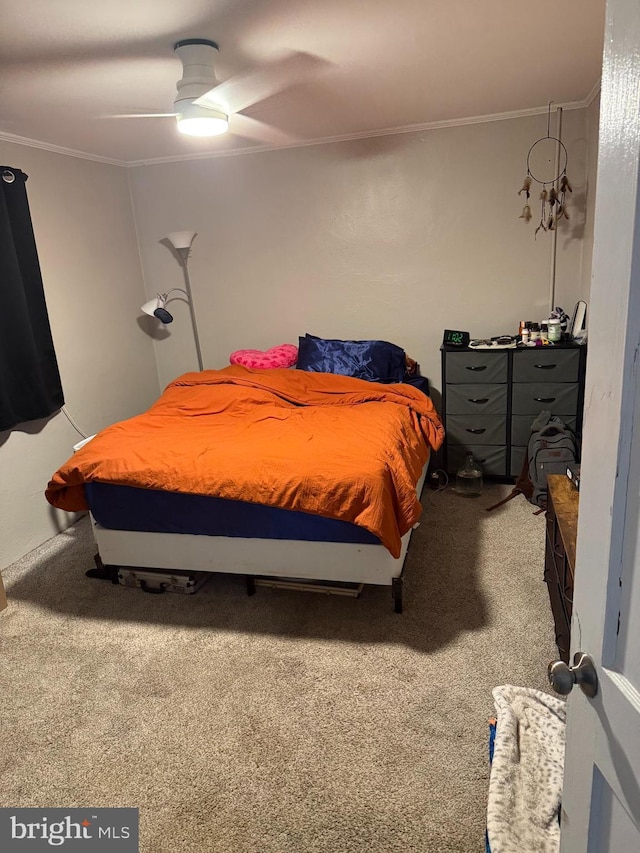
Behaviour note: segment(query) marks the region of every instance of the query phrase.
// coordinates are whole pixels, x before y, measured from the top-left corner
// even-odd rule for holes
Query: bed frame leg
[[[107,580],[111,580],[114,585],[119,583],[117,566],[105,565],[102,560],[99,553],[94,554],[94,561],[97,568],[88,570],[84,573],[87,577]]]
[[[248,596],[252,596],[256,593],[256,589],[255,578],[252,576],[246,575],[246,584],[247,592]]]
[[[403,581],[402,577],[392,578],[392,596],[394,603],[394,611],[397,613],[403,613],[403,600],[402,596],[403,588]]]

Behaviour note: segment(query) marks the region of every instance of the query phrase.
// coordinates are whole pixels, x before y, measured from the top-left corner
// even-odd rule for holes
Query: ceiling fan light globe
[[[221,135],[227,132],[228,128],[228,124],[227,119],[200,117],[194,118],[177,118],[179,132],[187,135],[199,137],[208,137]]]
[[[178,100],[175,104],[177,114],[176,118],[179,131],[187,135],[204,137],[224,134],[228,129],[228,117],[222,110],[212,109],[194,104],[189,100]]]

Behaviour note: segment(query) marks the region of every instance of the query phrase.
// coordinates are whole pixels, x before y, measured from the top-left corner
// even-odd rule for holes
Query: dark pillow
[[[405,375],[404,383],[411,385],[424,393],[428,397],[430,397],[430,386],[427,378],[419,375],[415,376],[411,376]]]
[[[299,338],[297,369],[313,372],[323,372],[350,376],[370,381],[388,383],[403,381],[405,370],[405,352],[399,346],[383,341],[349,341],[320,338],[308,335]]]

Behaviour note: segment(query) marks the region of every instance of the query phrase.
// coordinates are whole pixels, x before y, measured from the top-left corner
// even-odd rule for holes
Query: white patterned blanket
[[[487,828],[491,853],[522,853],[528,851],[539,853],[556,853],[559,849],[560,828],[559,819],[562,790],[566,715],[565,702],[538,690],[504,685],[493,690],[497,719],[493,759],[490,777],[487,814]]]

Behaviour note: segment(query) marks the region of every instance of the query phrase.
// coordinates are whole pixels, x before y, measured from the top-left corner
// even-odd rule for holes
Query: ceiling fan
[[[228,131],[272,144],[286,144],[296,141],[293,137],[241,111],[273,95],[318,73],[327,62],[309,54],[294,52],[271,62],[259,70],[238,75],[220,83],[215,76],[214,64],[219,52],[218,44],[208,39],[192,38],[179,41],[173,47],[183,66],[182,78],[178,81],[173,113],[135,113],[108,116],[112,118],[145,118],[176,117],[179,132],[189,135],[205,137],[223,134]]]

